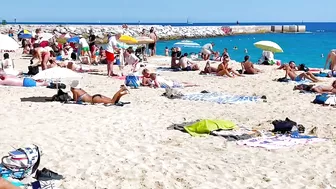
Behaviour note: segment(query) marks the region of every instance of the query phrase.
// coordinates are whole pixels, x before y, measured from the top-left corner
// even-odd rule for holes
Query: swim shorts
[[[302,80],[303,79],[299,76],[295,77],[294,81],[298,81],[297,82]]]
[[[187,66],[187,67],[182,69],[182,71],[191,71],[192,70],[191,66]]]
[[[89,47],[82,47],[82,51],[87,52],[89,52]]]
[[[106,51],[106,60],[109,62],[113,62],[115,58],[114,53],[113,53]]]
[[[36,87],[36,81],[30,78],[24,78],[23,81],[23,87]]]

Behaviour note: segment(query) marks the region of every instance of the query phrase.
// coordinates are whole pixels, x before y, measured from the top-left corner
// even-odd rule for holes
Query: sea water
[[[323,68],[325,64],[327,56],[331,49],[336,49],[336,32],[310,32],[306,33],[291,33],[283,34],[285,33],[273,34],[261,34],[241,35],[212,38],[196,39],[191,41],[198,42],[201,46],[210,42],[215,42],[214,50],[222,53],[224,48],[227,48],[231,59],[238,61],[243,61],[245,55],[249,55],[253,62],[257,62],[261,56],[262,51],[253,45],[256,42],[263,40],[267,40],[275,42],[280,45],[284,52],[275,54],[275,59],[279,59],[283,63],[288,62],[292,60],[296,62],[296,64],[304,64],[309,67]],[[164,51],[165,47],[172,48],[177,41],[166,41],[158,42],[157,47],[157,54],[164,55]],[[201,51],[201,48],[182,48],[183,52],[191,53],[192,52],[197,53]],[[234,47],[238,47],[235,51]],[[246,48],[247,53],[244,52]]]

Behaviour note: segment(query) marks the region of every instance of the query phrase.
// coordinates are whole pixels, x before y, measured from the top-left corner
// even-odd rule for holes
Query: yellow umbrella
[[[138,41],[135,43],[130,43],[133,44],[147,44],[154,43],[154,40],[148,37],[144,36],[139,36],[141,37],[134,38]]]
[[[282,53],[283,51],[281,47],[277,44],[271,41],[261,41],[254,43],[255,46],[260,49],[265,51],[269,51],[275,53]]]
[[[118,40],[121,42],[128,44],[136,44],[138,41],[134,38],[130,36],[125,35],[121,35],[121,36]]]

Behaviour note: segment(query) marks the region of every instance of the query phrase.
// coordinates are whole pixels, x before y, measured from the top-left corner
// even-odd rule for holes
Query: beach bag
[[[39,149],[38,146],[34,145],[29,145],[29,146],[11,151],[10,151],[8,156],[4,156],[1,161],[0,169],[0,173],[3,178],[8,178],[8,177],[21,180],[31,175],[36,172],[37,168],[39,167],[41,154]]]
[[[39,73],[39,69],[38,66],[28,66],[28,75],[35,75]]]
[[[57,94],[53,96],[52,101],[65,102],[71,101],[72,100],[71,96],[67,93],[60,89],[59,88]]]
[[[305,71],[305,72],[309,71],[309,68],[304,65],[306,64],[300,64],[298,68],[299,71]]]
[[[132,75],[128,75],[127,77],[126,75],[125,81],[125,85],[128,86],[135,88],[138,88],[140,85],[140,81],[138,76]]]
[[[286,120],[274,120],[272,123],[274,127],[275,128],[271,131],[277,133],[282,133],[282,134],[291,132],[291,131],[293,127],[293,126],[297,126],[297,123],[293,121],[288,118],[284,119]]]
[[[320,95],[316,95],[315,99],[314,99],[313,103],[318,104],[325,104],[325,103],[328,99],[329,98],[327,93],[324,93]]]
[[[288,78],[285,77],[277,79],[278,82],[288,82],[290,80]]]

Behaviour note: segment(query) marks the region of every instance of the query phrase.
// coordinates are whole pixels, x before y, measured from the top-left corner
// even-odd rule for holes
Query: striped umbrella
[[[195,48],[199,48],[201,47],[200,44],[197,43],[189,40],[184,40],[179,42],[178,42],[173,45],[176,47],[182,47]]]

